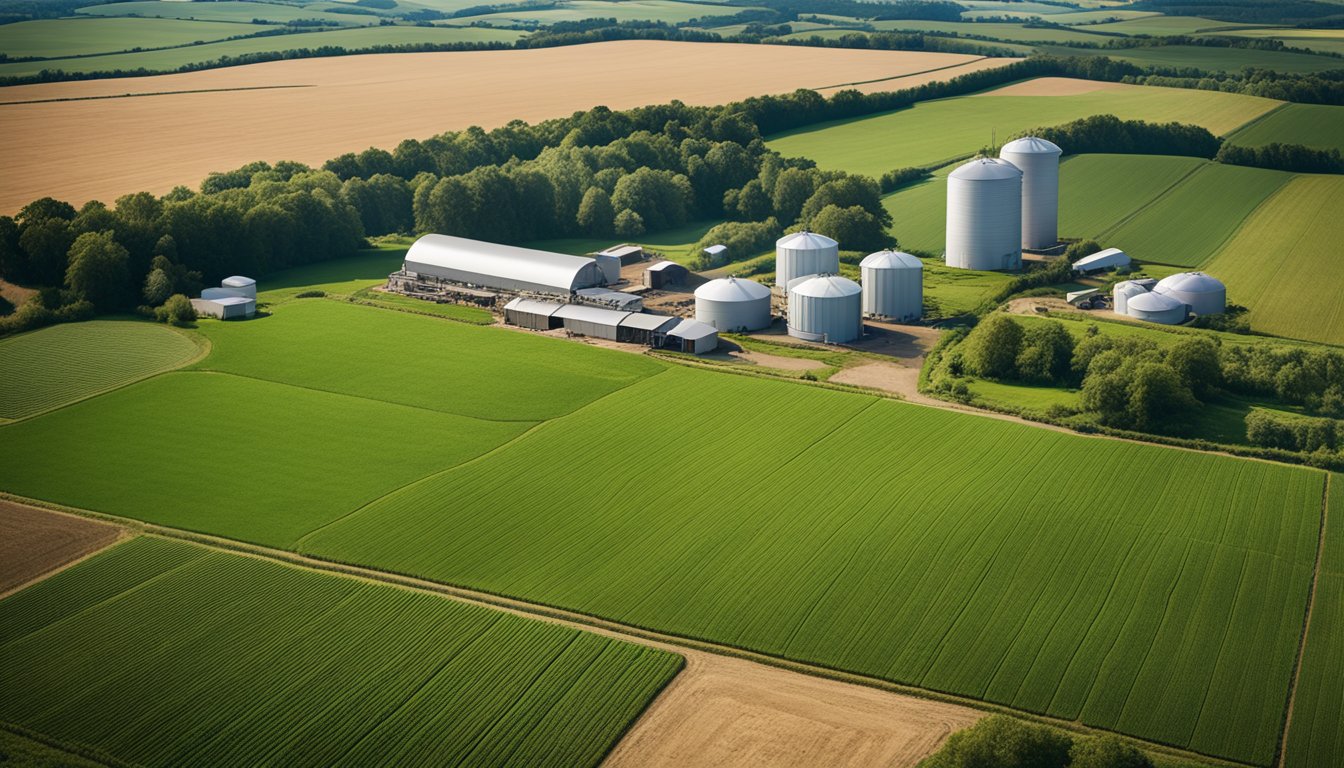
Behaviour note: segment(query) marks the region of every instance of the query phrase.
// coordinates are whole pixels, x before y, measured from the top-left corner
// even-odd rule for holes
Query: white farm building
[[[1131,261],[1130,257],[1118,248],[1108,248],[1078,260],[1073,266],[1074,270],[1084,274],[1092,272],[1116,268],[1129,265]]]
[[[1191,312],[1197,315],[1211,315],[1224,313],[1226,306],[1226,288],[1222,282],[1202,272],[1186,272],[1171,275],[1159,281],[1151,292],[1168,296],[1188,306]]]
[[[472,287],[500,290],[568,295],[580,289],[606,285],[606,277],[595,258],[574,256],[438,234],[427,234],[416,240],[406,254],[402,271],[417,278],[461,284]]]
[[[223,320],[252,318],[255,314],[257,304],[255,299],[242,296],[220,296],[212,298],[203,298],[191,299],[191,303],[198,315],[213,317]]]
[[[728,277],[710,281],[695,289],[695,319],[708,324],[722,331],[750,331],[768,328],[771,323],[771,292],[769,288],[751,280]]]
[[[789,335],[806,340],[830,343],[846,343],[860,338],[862,334],[861,288],[859,284],[838,275],[818,275],[809,279],[795,280],[788,286],[788,316],[787,331]]]
[[[1134,318],[1160,324],[1179,324],[1185,321],[1187,314],[1187,308],[1185,304],[1175,299],[1165,295],[1153,292],[1146,292],[1126,299],[1126,314]]]

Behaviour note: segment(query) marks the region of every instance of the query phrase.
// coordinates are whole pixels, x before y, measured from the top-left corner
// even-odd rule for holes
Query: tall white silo
[[[857,283],[837,275],[819,275],[788,288],[788,335],[807,340],[834,343],[844,343],[858,339],[862,334],[861,287]]]
[[[728,277],[710,281],[695,289],[695,319],[713,326],[721,331],[751,331],[769,327],[771,323],[771,292],[769,288],[751,280]]]
[[[964,164],[948,175],[945,261],[949,267],[979,270],[1012,270],[1021,267],[1021,206],[1022,172],[1012,164],[1001,159],[979,157]]]
[[[839,272],[838,242],[826,236],[806,231],[785,235],[776,242],[776,287],[785,288],[789,281],[799,277],[817,274],[830,274]]]
[[[1022,172],[1021,247],[1031,249],[1050,248],[1058,243],[1059,158],[1062,153],[1061,148],[1047,140],[1036,137],[1025,137],[1008,143],[1000,150],[1000,158],[1013,164]]]
[[[918,258],[908,253],[887,250],[871,254],[864,258],[860,264],[862,279],[862,303],[864,315],[904,321],[915,320],[922,316],[923,306],[923,292],[922,288],[923,264]]]

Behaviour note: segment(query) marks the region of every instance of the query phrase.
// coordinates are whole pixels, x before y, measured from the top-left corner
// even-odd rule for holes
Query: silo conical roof
[[[786,248],[794,250],[824,250],[838,247],[838,242],[824,235],[803,230],[805,231],[788,234],[777,240],[776,244],[777,248]]]
[[[733,302],[768,299],[771,293],[769,288],[762,284],[751,280],[729,277],[712,280],[695,289],[694,294],[697,299],[705,299],[714,301]]]
[[[1226,290],[1222,282],[1204,273],[1198,271],[1173,274],[1160,280],[1153,290],[1159,293],[1164,293],[1170,291],[1178,291],[1186,293],[1213,293],[1222,292]]]
[[[1029,136],[1014,140],[1006,144],[1001,148],[1001,152],[1025,154],[1049,154],[1058,155],[1062,154],[1062,149],[1052,142],[1038,137]]]
[[[1022,174],[1018,168],[1008,161],[996,158],[978,157],[960,166],[949,174],[949,179],[970,180],[993,180],[1000,179],[1021,178]]]
[[[1146,292],[1134,296],[1127,299],[1127,309],[1138,310],[1146,312],[1163,312],[1183,307],[1185,303],[1164,294],[1150,292]]]
[[[923,269],[923,264],[918,258],[910,254],[898,251],[886,250],[870,254],[861,261],[860,267],[879,269]]]
[[[860,294],[862,289],[858,283],[838,275],[820,275],[807,280],[789,289],[791,293],[797,293],[797,295],[821,298],[835,298]]]

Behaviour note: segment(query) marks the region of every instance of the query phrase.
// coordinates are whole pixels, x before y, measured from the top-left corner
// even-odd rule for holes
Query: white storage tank
[[[1036,137],[1025,137],[1008,143],[1000,151],[1000,158],[1013,164],[1022,172],[1021,247],[1031,249],[1050,248],[1058,243],[1058,203],[1060,147],[1047,140]]]
[[[1154,293],[1166,295],[1190,307],[1191,311],[1198,315],[1211,315],[1226,312],[1226,288],[1222,282],[1202,272],[1187,272],[1171,275],[1159,281],[1153,289]]]
[[[1134,297],[1148,292],[1145,287],[1133,281],[1123,281],[1116,284],[1113,289],[1113,311],[1119,314],[1127,314],[1127,304],[1128,300]]]
[[[1178,324],[1185,321],[1187,313],[1187,305],[1169,296],[1153,292],[1147,292],[1126,299],[1126,314],[1131,317],[1150,322],[1164,324]]]
[[[871,254],[863,259],[860,264],[862,279],[862,307],[864,315],[887,318],[902,321],[916,320],[922,316],[923,305],[922,276],[923,264],[917,257],[903,252],[887,250]]]
[[[765,286],[751,280],[728,277],[710,281],[695,289],[695,319],[713,326],[720,331],[749,331],[767,328],[771,323],[771,290]]]
[[[826,236],[805,231],[785,235],[776,242],[776,285],[784,289],[791,280],[804,276],[820,274],[833,274],[839,272],[838,242]]]
[[[838,275],[819,275],[797,283],[788,290],[788,334],[801,339],[831,343],[844,343],[858,339],[862,335],[861,302],[862,291],[859,284]]]
[[[1006,160],[980,157],[966,163],[949,174],[948,180],[945,259],[949,267],[979,270],[1013,270],[1021,267],[1021,208],[1022,172]]]
[[[256,281],[250,277],[236,275],[228,277],[221,281],[221,287],[232,291],[237,295],[253,299],[257,299]]]

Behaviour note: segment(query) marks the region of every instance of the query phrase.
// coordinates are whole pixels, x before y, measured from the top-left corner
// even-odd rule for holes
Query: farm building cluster
[[[255,279],[236,275],[223,279],[219,287],[203,289],[200,298],[192,299],[191,303],[198,315],[213,317],[223,320],[252,318],[256,313],[257,295]]]

